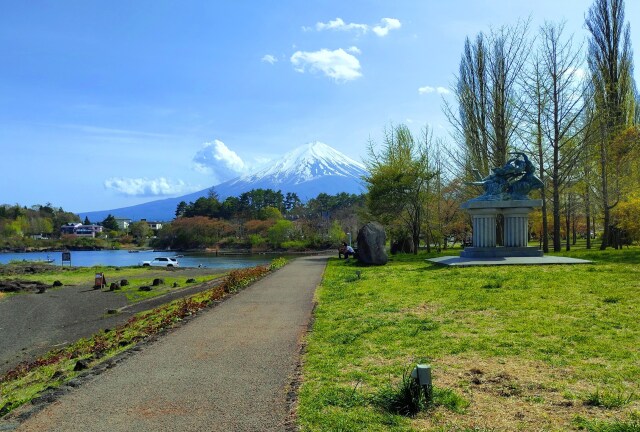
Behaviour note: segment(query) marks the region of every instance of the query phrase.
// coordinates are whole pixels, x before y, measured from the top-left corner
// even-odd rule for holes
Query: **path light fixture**
[[[432,384],[431,369],[431,365],[421,364],[417,364],[415,368],[411,371],[411,376],[421,387],[424,393],[425,398],[429,404],[432,399]]]
[[[360,270],[356,270],[356,274],[358,279],[362,278],[361,277],[361,272]]]

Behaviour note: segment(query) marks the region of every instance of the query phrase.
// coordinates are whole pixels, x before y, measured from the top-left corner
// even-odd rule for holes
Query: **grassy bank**
[[[560,430],[623,431],[640,430],[640,350],[640,248],[618,251],[574,251],[571,256],[594,260],[594,264],[578,265],[454,268],[440,267],[425,261],[426,255],[392,257],[388,265],[381,267],[359,267],[354,263],[331,259],[317,295],[318,303],[313,331],[309,334],[298,412],[303,431],[507,430]],[[439,403],[409,419],[389,412],[380,404],[381,397],[396,388],[403,374],[417,363],[431,363]]]
[[[155,267],[119,267],[107,266],[85,267],[63,267],[45,264],[20,263],[0,265],[0,277],[6,281],[17,280],[38,282],[52,287],[57,280],[64,286],[93,287],[96,273],[103,273],[107,283],[103,290],[108,291],[111,283],[119,283],[123,280],[128,280],[128,285],[122,285],[118,291],[126,296],[129,303],[133,303],[150,298],[159,296],[194,283],[200,283],[210,281],[222,277],[225,272],[208,269],[199,269],[179,268],[171,269]],[[151,291],[142,291],[138,289],[142,286],[151,286],[156,278],[162,279],[164,283],[153,287]],[[10,293],[0,293],[0,296],[5,295],[15,295]],[[187,283],[189,279],[193,280]]]

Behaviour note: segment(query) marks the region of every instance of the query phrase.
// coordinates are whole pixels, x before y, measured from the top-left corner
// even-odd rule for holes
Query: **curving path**
[[[140,352],[60,398],[18,426],[17,431],[278,431],[287,430],[287,391],[295,373],[301,339],[310,320],[315,288],[319,285],[328,257],[305,257],[296,260],[213,309],[207,311],[189,323],[146,347]]]

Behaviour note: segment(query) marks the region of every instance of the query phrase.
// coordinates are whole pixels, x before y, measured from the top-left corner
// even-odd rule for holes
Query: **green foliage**
[[[636,243],[636,244],[640,242],[640,218],[638,218],[638,214],[640,214],[640,192],[632,195],[627,199],[619,203],[613,210],[612,215],[618,226],[623,229],[627,237],[628,241]]]
[[[271,206],[267,206],[259,211],[258,214],[258,218],[261,220],[277,220],[282,219],[282,213],[276,208]]]
[[[331,225],[329,229],[329,240],[333,246],[337,246],[346,239],[346,235],[342,228],[340,224],[337,220],[334,220]]]
[[[119,227],[116,219],[113,215],[109,214],[101,223],[101,224],[105,230],[112,231],[118,231]]]
[[[281,247],[282,243],[289,239],[292,233],[293,229],[293,222],[286,220],[278,220],[273,226],[268,229],[267,234],[268,239],[270,244],[275,248]]]
[[[374,150],[372,142],[369,147],[369,159],[367,163],[369,174],[364,177],[368,189],[367,202],[367,207],[370,213],[382,223],[390,228],[401,227],[408,232],[417,252],[423,222],[424,210],[428,196],[429,183],[436,174],[430,165],[429,144],[430,136],[426,128],[422,140],[416,141],[407,126],[401,124],[386,131],[382,151],[378,153]]]
[[[146,221],[138,221],[130,224],[128,228],[130,234],[134,239],[137,245],[141,246],[145,244],[148,237],[152,235],[153,231],[149,226]]]
[[[459,395],[453,389],[433,387],[432,404],[433,407],[442,406],[453,412],[460,413],[464,413],[465,409],[470,405],[469,401]]]
[[[259,247],[267,243],[267,239],[262,236],[259,234],[252,234],[248,236],[252,247]]]
[[[427,407],[428,403],[423,390],[416,380],[411,377],[410,374],[405,372],[397,388],[390,386],[382,390],[376,399],[377,403],[385,410],[394,414],[405,416],[412,417]]]
[[[593,420],[588,420],[581,416],[577,417],[574,421],[574,425],[580,430],[584,430],[588,432],[636,432],[640,431],[640,413],[630,413],[628,420],[615,420],[611,421]]]
[[[637,399],[634,393],[628,393],[621,390],[615,391],[616,392],[597,389],[595,391],[588,394],[584,401],[585,404],[591,406],[596,406],[610,409],[615,408],[619,408],[628,404]]]
[[[273,259],[269,266],[269,269],[273,271],[283,267],[287,264],[287,259],[283,257],[279,257],[274,259]]]
[[[281,248],[292,251],[302,251],[308,249],[307,244],[305,241],[301,240],[289,240],[281,243]]]

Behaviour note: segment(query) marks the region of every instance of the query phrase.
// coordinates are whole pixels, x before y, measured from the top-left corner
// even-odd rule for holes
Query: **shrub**
[[[582,417],[577,417],[574,422],[579,430],[585,430],[589,432],[635,432],[640,431],[640,413],[632,413],[627,420],[616,420],[610,421],[592,420],[588,420]]]
[[[376,400],[382,409],[392,413],[412,417],[422,410],[427,406],[426,400],[423,392],[418,382],[411,377],[410,374],[405,372],[397,388],[389,386],[381,391]]]
[[[308,248],[305,241],[301,240],[288,240],[290,241],[285,241],[280,244],[282,248],[287,250],[302,251]]]
[[[598,388],[596,391],[588,394],[584,401],[584,405],[597,406],[610,409],[613,408],[618,408],[628,404],[635,399],[635,395],[633,393],[625,394],[621,391],[613,392],[601,391]]]

